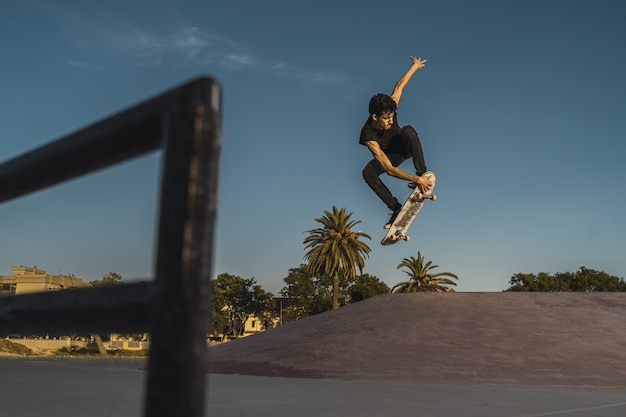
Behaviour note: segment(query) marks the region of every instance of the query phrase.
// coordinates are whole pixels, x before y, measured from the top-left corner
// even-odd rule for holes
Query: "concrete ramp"
[[[517,385],[615,387],[626,387],[626,293],[416,293],[412,294],[387,294],[282,326],[268,331],[210,348],[210,372],[216,373],[290,377],[387,380],[435,383],[510,384]]]

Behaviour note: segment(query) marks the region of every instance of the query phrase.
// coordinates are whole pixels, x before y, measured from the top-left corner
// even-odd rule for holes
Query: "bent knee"
[[[380,174],[378,173],[376,169],[368,165],[363,169],[362,174],[363,177],[366,182],[369,183],[372,181],[376,181]]]
[[[371,169],[368,169],[367,167],[363,169],[362,174],[362,175],[366,182],[367,181],[373,177],[377,176],[373,173]]]
[[[405,125],[402,129],[401,131],[403,135],[406,134],[411,134],[416,136],[418,135],[415,129],[410,125]]]

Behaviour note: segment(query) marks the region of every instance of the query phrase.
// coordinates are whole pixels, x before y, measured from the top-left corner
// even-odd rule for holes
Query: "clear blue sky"
[[[502,291],[514,273],[565,272],[584,266],[622,277],[626,275],[626,205],[624,161],[626,145],[626,3],[620,0],[366,1],[140,1],[0,0],[0,115],[0,161],[4,161],[71,132],[201,74],[214,76],[223,86],[224,132],[214,272],[256,278],[263,288],[278,294],[288,270],[303,263],[305,231],[318,227],[315,220],[334,205],[351,210],[361,230],[372,237],[365,270],[392,286],[406,277],[396,266],[419,250],[429,260],[460,277],[458,291]],[[159,154],[0,205],[0,275],[9,275],[13,265],[37,266],[51,273],[74,274],[90,282],[113,270],[130,280],[152,276]],[[388,92],[410,64],[410,54],[428,59],[427,66],[416,74],[405,89],[397,116],[402,125],[412,124],[421,136],[428,168],[437,174],[437,201],[425,207],[410,229],[411,240],[385,248],[380,245],[388,210],[362,181],[361,169],[372,157],[358,142],[359,131],[367,117],[367,102],[374,93]],[[402,201],[409,192],[403,181],[387,178],[387,183]]]

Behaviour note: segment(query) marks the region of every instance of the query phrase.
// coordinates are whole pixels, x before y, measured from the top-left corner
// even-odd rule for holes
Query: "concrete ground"
[[[212,374],[208,410],[208,415],[225,416],[285,417],[289,416],[310,417],[356,416],[361,417],[519,417],[570,416],[623,417],[626,413],[626,391],[613,389],[534,387],[452,384],[435,384],[391,381],[314,379],[240,376]]]
[[[413,417],[418,416],[441,417],[507,417],[578,416],[615,417],[626,415],[626,392],[621,389],[509,386],[463,384],[438,384],[391,381],[294,378],[209,374],[205,416],[248,417],[323,417],[328,416],[391,417]],[[0,359],[0,416],[31,417],[44,415],[48,417],[141,417],[145,363],[136,360]]]
[[[626,388],[626,293],[415,293],[411,294],[387,294],[279,327],[262,333],[210,348],[211,372],[266,376],[398,381],[426,383]]]
[[[588,416],[613,417],[626,415],[626,294],[457,293],[453,294],[427,294],[385,295],[236,341],[210,348],[206,415],[272,417],[368,416],[495,417]],[[14,417],[39,416],[140,416],[145,367],[143,361],[98,360],[0,359],[0,414]]]
[[[278,415],[327,416],[345,415],[366,416],[515,416],[519,417],[560,416],[626,416],[626,293],[418,293],[384,295],[210,349],[211,372],[231,375],[211,375],[219,382],[215,389],[234,393],[231,399],[216,391],[211,407],[226,412],[230,404],[236,403],[237,415],[273,415],[278,410]],[[235,393],[243,393],[246,402],[236,402]]]

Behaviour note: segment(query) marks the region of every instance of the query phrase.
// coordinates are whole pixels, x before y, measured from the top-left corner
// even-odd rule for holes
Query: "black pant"
[[[398,167],[403,162],[408,159],[412,159],[417,175],[423,175],[427,170],[420,140],[418,135],[414,128],[410,126],[404,126],[401,131],[401,134],[393,138],[388,151],[384,151],[394,167]],[[369,186],[392,211],[398,209],[401,205],[384,184],[379,177],[385,172],[380,164],[374,159],[367,164],[363,170],[363,177]]]

